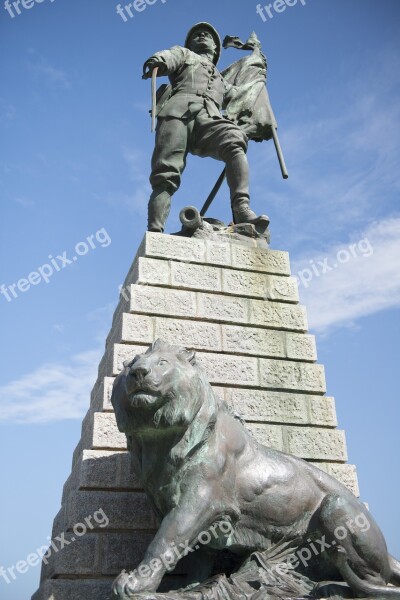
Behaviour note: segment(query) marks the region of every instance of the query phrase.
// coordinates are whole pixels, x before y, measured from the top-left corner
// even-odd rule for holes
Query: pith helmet
[[[206,22],[199,22],[192,27],[189,31],[186,37],[185,43],[185,47],[189,49],[189,42],[191,37],[196,30],[200,29],[204,29],[208,30],[211,34],[213,38],[216,45],[215,55],[214,53],[213,61],[215,65],[218,63],[220,56],[222,43],[219,35],[215,28],[210,24]]]

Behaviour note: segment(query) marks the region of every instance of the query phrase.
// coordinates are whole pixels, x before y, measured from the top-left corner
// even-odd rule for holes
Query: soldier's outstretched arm
[[[159,68],[158,76],[169,75],[183,66],[188,58],[188,54],[190,51],[185,48],[179,46],[175,46],[170,49],[157,52],[146,61],[143,66],[143,74],[142,79],[149,79],[155,66]]]

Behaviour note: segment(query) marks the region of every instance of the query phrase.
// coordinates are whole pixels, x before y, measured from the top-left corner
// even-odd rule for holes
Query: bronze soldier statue
[[[152,159],[152,169],[150,180],[153,189],[148,206],[148,231],[163,232],[170,209],[172,196],[179,188],[188,153],[203,157],[212,157],[225,163],[227,181],[230,191],[231,204],[234,223],[269,223],[269,218],[264,215],[259,217],[249,208],[249,169],[246,155],[248,140],[247,133],[232,121],[222,116],[221,111],[237,93],[238,88],[225,80],[216,67],[221,53],[221,42],[218,32],[208,23],[202,22],[193,26],[187,34],[185,47],[175,46],[168,50],[158,52],[146,61],[143,68],[143,79],[150,78],[154,69],[158,67],[158,75],[168,75],[171,85],[167,100],[157,104],[157,123],[155,147]]]

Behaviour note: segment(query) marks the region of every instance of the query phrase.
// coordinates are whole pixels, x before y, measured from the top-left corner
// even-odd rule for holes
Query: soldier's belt
[[[208,99],[215,103],[215,105],[219,108],[220,108],[220,104],[211,96],[206,93],[199,90],[195,90],[190,88],[179,88],[173,91],[173,95],[184,93],[194,95]]]

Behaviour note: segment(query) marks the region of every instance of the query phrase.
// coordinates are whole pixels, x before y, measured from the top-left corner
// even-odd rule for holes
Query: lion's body
[[[300,459],[259,444],[225,405],[217,400],[201,369],[194,362],[194,356],[182,350],[157,341],[148,352],[130,363],[116,380],[112,398],[119,428],[126,433],[132,456],[133,466],[162,522],[156,538],[150,545],[143,564],[168,553],[171,544],[178,544],[180,540],[194,544],[200,534],[222,520],[230,523],[230,534],[214,536],[208,545],[216,550],[227,548],[237,554],[247,556],[253,551],[265,549],[275,543],[322,537],[326,542],[321,546],[346,580],[346,565],[355,576],[366,583],[370,594],[400,595],[399,589],[385,587],[392,577],[393,564],[389,558],[382,533],[366,509],[346,487],[314,466]],[[162,577],[162,571],[145,578],[124,574],[116,581],[114,589],[121,599],[127,598],[129,590],[156,590]],[[341,532],[340,542],[334,539],[339,527]]]

